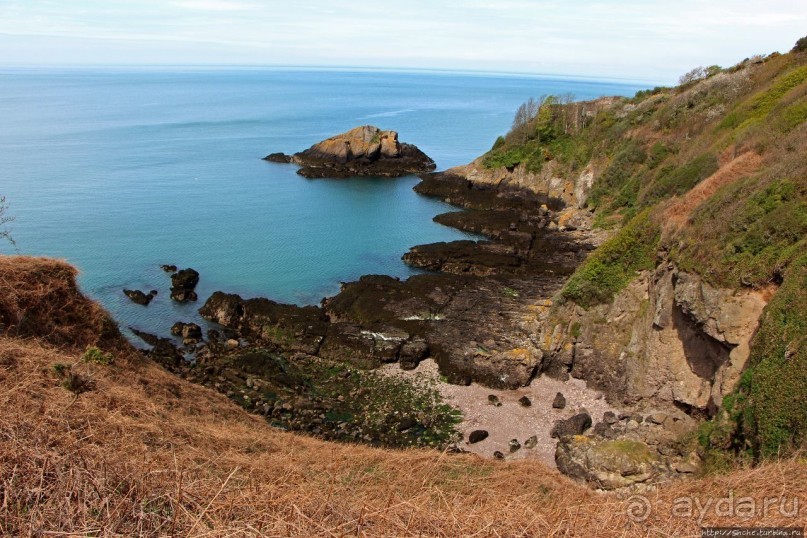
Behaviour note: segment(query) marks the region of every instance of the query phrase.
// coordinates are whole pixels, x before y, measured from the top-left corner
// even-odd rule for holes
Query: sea
[[[175,321],[201,321],[196,309],[216,290],[298,304],[316,304],[339,291],[340,284],[370,273],[406,278],[418,271],[402,263],[401,256],[413,245],[468,238],[464,233],[432,222],[434,215],[458,209],[412,192],[418,178],[305,179],[296,174],[296,166],[262,161],[269,152],[298,152],[325,138],[365,123],[398,131],[401,141],[415,144],[436,161],[439,170],[466,163],[487,151],[497,136],[507,132],[517,107],[529,97],[570,93],[580,100],[609,95],[631,95],[648,85],[629,81],[455,72],[265,68],[170,68],[0,68],[0,195],[6,196],[15,246],[0,242],[0,253],[58,257],[78,267],[80,288],[111,313],[124,330],[129,326],[164,336]],[[164,263],[193,268],[200,272],[199,303],[177,304],[169,299],[170,276],[159,267]],[[123,293],[124,288],[159,291],[148,308],[132,303]]]

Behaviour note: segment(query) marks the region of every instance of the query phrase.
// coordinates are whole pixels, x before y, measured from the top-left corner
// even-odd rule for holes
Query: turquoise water
[[[412,72],[355,72],[257,69],[225,70],[0,70],[0,193],[6,196],[16,217],[12,230],[20,253],[65,258],[81,270],[80,284],[87,293],[101,302],[123,325],[163,334],[175,320],[197,319],[196,310],[213,290],[222,290],[307,305],[337,292],[340,283],[372,272],[406,277],[414,272],[399,260],[411,245],[466,237],[461,232],[432,223],[432,216],[453,208],[412,192],[417,179],[307,180],[296,175],[294,166],[262,162],[261,157],[276,150],[291,153],[356,125],[369,124],[399,131],[402,141],[414,143],[435,159],[440,169],[468,162],[488,149],[496,136],[506,131],[517,106],[531,95],[572,92],[579,98],[635,93],[637,85],[593,81]],[[199,304],[177,305],[168,300],[169,277],[157,267],[166,262],[200,271]],[[147,309],[132,303],[120,291],[125,287],[161,292]],[[10,246],[0,243],[0,252],[11,253]]]

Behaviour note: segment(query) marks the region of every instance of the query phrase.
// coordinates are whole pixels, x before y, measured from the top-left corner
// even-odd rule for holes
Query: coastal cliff
[[[483,528],[500,535],[568,533],[600,528],[605,517],[618,529],[637,524],[631,517],[631,498],[596,493],[561,476],[535,461],[506,463],[425,449],[387,450],[355,443],[335,443],[283,431],[234,404],[238,395],[225,395],[173,375],[126,344],[101,308],[81,295],[74,279],[75,269],[60,261],[0,256],[0,389],[0,404],[4,410],[0,426],[0,476],[7,478],[1,487],[6,503],[0,528],[5,535],[24,536],[46,533],[85,534],[91,529],[122,535],[255,533],[312,536],[332,528],[353,528],[360,522],[377,535],[469,536]],[[795,459],[761,467],[659,486],[646,524],[680,534],[696,533],[702,524],[772,524],[777,514],[729,520],[711,513],[671,517],[677,499],[694,491],[718,499],[732,484],[754,482],[759,499],[782,494],[803,495],[804,461]],[[286,364],[273,362],[263,368],[286,369],[287,381],[300,381]],[[447,514],[443,497],[452,499],[452,513]],[[346,385],[345,379],[336,375],[336,385]],[[615,454],[602,449],[603,458]]]
[[[628,99],[611,99],[590,116],[580,112],[587,105],[547,100],[526,125],[518,125],[489,152],[469,165],[447,171],[445,181],[430,185],[430,177],[416,189],[450,199],[462,189],[493,193],[496,198],[519,197],[518,192],[536,193],[557,207],[556,230],[593,228],[609,235],[564,284],[536,333],[542,358],[538,371],[563,379],[576,378],[604,391],[610,402],[655,412],[659,424],[682,412],[695,421],[663,443],[641,433],[644,420],[616,433],[607,425],[588,434],[587,443],[559,442],[557,458],[562,469],[600,487],[606,487],[598,478],[616,470],[586,468],[580,461],[603,461],[591,452],[614,437],[651,446],[654,461],[682,442],[687,429],[700,440],[700,462],[733,457],[754,459],[802,447],[807,433],[799,402],[807,392],[803,374],[805,297],[803,248],[807,231],[807,197],[804,99],[807,79],[804,50],[748,60],[673,88],[657,88]],[[654,473],[646,470],[635,474],[641,482]],[[568,117],[588,117],[569,126]],[[620,479],[607,486],[632,482]]]
[[[368,274],[316,306],[298,307],[216,291],[199,312],[217,327],[204,335],[197,325],[179,322],[170,329],[179,340],[133,331],[149,345],[146,355],[180,377],[216,390],[273,425],[330,439],[389,447],[434,446],[458,452],[473,450],[500,459],[514,459],[539,445],[554,448],[554,462],[561,471],[600,489],[634,488],[702,473],[721,462],[752,461],[797,450],[804,445],[805,348],[807,203],[805,113],[807,59],[802,51],[745,61],[674,88],[656,88],[634,96],[578,103],[546,99],[473,164],[423,176],[415,190],[465,209],[437,216],[434,221],[485,236],[485,240],[416,245],[402,256],[407,264],[430,271],[404,280]],[[364,126],[293,156],[271,158],[349,175],[405,159],[406,147],[391,133]],[[523,438],[503,439],[491,409],[501,408],[503,390],[519,390],[546,377],[557,378],[575,399],[568,402],[563,393],[535,402],[526,396],[517,403],[544,421]],[[446,385],[488,387],[487,408],[473,417],[474,429],[442,400]],[[61,334],[46,317],[34,323],[12,303],[0,321],[10,336],[50,338]],[[421,388],[373,372],[393,364],[416,373],[427,363],[435,366],[432,384]],[[107,342],[121,341],[117,329],[100,314],[95,318],[110,336],[90,341],[93,360],[107,361]],[[78,382],[59,368],[67,383]]]
[[[622,487],[693,473],[717,457],[757,457],[802,445],[805,432],[798,406],[781,399],[777,388],[782,371],[797,396],[803,391],[798,373],[762,348],[761,334],[783,346],[788,361],[802,356],[798,315],[772,321],[771,310],[790,312],[805,299],[794,290],[784,305],[778,288],[799,279],[799,250],[806,234],[803,100],[807,74],[802,51],[744,62],[674,88],[657,88],[635,96],[578,103],[547,99],[474,163],[423,176],[415,190],[466,209],[437,216],[435,221],[487,237],[484,241],[458,241],[415,246],[402,257],[408,264],[434,272],[404,280],[368,275],[309,310],[219,294],[206,303],[202,314],[250,340],[367,369],[395,361],[408,370],[431,358],[446,381],[458,384],[478,383],[496,389],[516,389],[543,375],[585,382],[590,389],[600,391],[617,413],[601,417],[566,416],[568,427],[559,428],[556,461],[560,469],[601,488]],[[621,467],[597,455],[615,442],[636,448],[630,454],[648,455],[654,464],[637,466],[626,454]],[[349,157],[336,140],[308,152],[310,158],[343,161]],[[570,443],[570,434],[585,434],[586,443]],[[382,143],[371,138],[373,152],[382,153]]]

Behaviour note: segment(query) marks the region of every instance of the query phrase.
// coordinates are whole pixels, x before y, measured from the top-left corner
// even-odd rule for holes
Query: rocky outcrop
[[[567,207],[584,208],[595,179],[595,169],[591,164],[572,178],[565,177],[565,171],[561,171],[557,163],[553,161],[546,163],[538,173],[530,172],[525,165],[519,165],[510,169],[503,167],[490,169],[483,165],[483,158],[479,158],[471,163],[447,170],[446,174],[463,178],[480,190],[488,189],[503,192],[525,191],[548,200],[554,200]]]
[[[697,276],[677,270],[674,265],[663,262],[655,272],[643,274],[617,295],[610,304],[597,306],[587,311],[573,305],[567,305],[557,310],[542,331],[542,348],[546,356],[544,371],[559,377],[571,376],[583,379],[606,393],[611,400],[629,404],[650,405],[681,409],[698,416],[713,416],[722,404],[723,397],[735,387],[750,353],[749,344],[766,303],[763,293],[756,291],[736,292],[712,287]]]
[[[600,234],[558,225],[560,203],[523,189],[470,189],[468,181],[452,175],[430,174],[416,189],[471,209],[437,216],[436,221],[491,238],[487,241],[459,241],[416,246],[403,257],[408,264],[442,273],[414,276],[405,281],[373,274],[344,285],[339,294],[324,301],[321,307],[299,307],[278,304],[266,299],[246,300],[220,293],[214,294],[201,311],[204,317],[237,331],[242,337],[365,367],[375,367],[386,362],[399,362],[402,368],[413,368],[425,357],[433,358],[446,378],[456,384],[480,383],[495,388],[516,388],[527,384],[541,368],[543,356],[535,337],[542,322],[535,312],[545,312],[547,299],[559,290],[564,280],[602,239]]]
[[[195,291],[195,288],[199,281],[199,273],[190,267],[179,271],[175,273],[171,276],[172,286],[170,290],[172,299],[178,302],[196,301],[198,297]]]
[[[670,414],[655,412],[645,415],[637,413],[625,413],[618,417],[609,412],[585,436],[570,430],[560,432],[555,454],[556,465],[561,472],[599,489],[612,490],[654,483],[664,479],[696,473],[702,462],[697,450],[689,443],[682,440],[685,433],[693,428],[695,421],[679,410]]]
[[[139,290],[134,290],[124,289],[123,292],[131,301],[135,303],[143,306],[147,306],[157,294],[157,290],[152,290],[147,294]]]
[[[180,368],[184,361],[184,356],[171,339],[165,338],[130,327],[133,334],[152,347],[144,352],[144,353],[154,361],[170,371],[177,373],[182,369]]]
[[[556,464],[562,473],[585,482],[599,489],[612,490],[655,481],[665,474],[666,469],[656,453],[650,450],[645,444],[638,441],[597,439],[583,436],[561,438],[556,449]]]
[[[302,307],[278,303],[264,298],[244,300],[239,295],[216,292],[205,302],[199,313],[206,319],[234,330],[244,337],[267,341],[294,351],[301,351],[311,354],[317,354],[329,328],[328,319],[319,307]]]
[[[397,131],[383,131],[373,126],[366,125],[351,130],[318,143],[306,150],[290,156],[280,153],[274,153],[267,156],[265,160],[278,163],[294,163],[300,165],[299,174],[309,178],[343,178],[361,176],[395,177],[429,172],[435,169],[435,162],[413,145],[399,142]]]
[[[192,346],[198,343],[202,338],[202,330],[200,326],[194,323],[176,322],[171,328],[171,332],[174,336],[178,336],[182,338],[185,345]]]
[[[586,412],[582,412],[564,420],[558,420],[555,424],[550,433],[551,437],[556,438],[560,438],[568,436],[581,435],[592,426],[592,417]]]

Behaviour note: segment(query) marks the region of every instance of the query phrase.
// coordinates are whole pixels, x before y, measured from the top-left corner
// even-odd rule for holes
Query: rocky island
[[[301,166],[297,173],[307,178],[345,178],[361,176],[394,177],[430,172],[436,168],[435,162],[414,145],[399,142],[397,131],[383,131],[377,127],[365,125],[353,129],[320,142],[303,151],[290,155],[274,152],[263,159],[277,163],[293,163]]]

